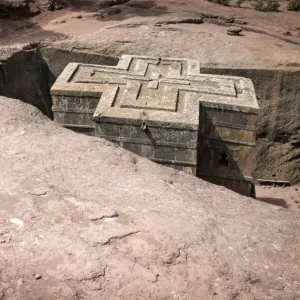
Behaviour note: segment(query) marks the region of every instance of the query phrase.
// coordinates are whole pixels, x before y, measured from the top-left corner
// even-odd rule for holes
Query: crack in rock
[[[107,264],[103,269],[102,271],[98,272],[94,272],[91,276],[82,278],[79,280],[80,282],[83,281],[94,281],[100,278],[100,277],[104,277],[106,276]]]
[[[26,191],[26,193],[34,196],[44,196],[48,194],[48,191],[47,190],[39,189],[35,189],[37,190],[30,191]]]
[[[118,240],[120,240],[129,236],[140,233],[140,231],[134,231],[118,236],[113,236],[109,238],[106,242],[100,243],[102,245],[110,245],[113,241]]]
[[[100,217],[95,217],[91,218],[91,221],[96,221],[106,219],[111,219],[119,217],[119,214],[118,213],[114,213],[110,215],[104,215]]]
[[[163,263],[164,264],[167,266],[176,265],[181,263],[185,263],[187,261],[188,255],[185,251],[187,249],[184,247],[182,247],[177,249],[177,252],[174,252],[170,255],[164,258]]]
[[[158,282],[159,276],[159,274],[155,274],[155,280],[151,282],[154,283]]]

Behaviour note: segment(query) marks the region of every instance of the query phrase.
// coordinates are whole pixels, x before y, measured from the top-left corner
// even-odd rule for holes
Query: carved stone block
[[[116,66],[93,65],[72,63],[67,66],[52,88],[54,119],[63,125],[76,130],[85,131],[110,140],[140,155],[145,156],[154,161],[181,169],[210,180],[217,183],[230,181],[229,187],[245,194],[251,194],[244,189],[251,180],[251,171],[255,141],[255,126],[258,109],[254,88],[250,79],[234,77],[200,74],[200,62],[185,59],[157,58],[123,55]],[[241,190],[235,187],[235,180],[238,186],[242,186]],[[241,180],[247,183],[240,185]]]

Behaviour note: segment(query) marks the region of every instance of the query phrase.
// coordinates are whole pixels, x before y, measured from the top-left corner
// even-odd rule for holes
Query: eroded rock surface
[[[0,17],[5,17],[9,18],[18,19],[24,17],[33,16],[38,14],[44,11],[52,11],[61,9],[66,6],[66,2],[63,0],[0,0]]]
[[[0,223],[0,293],[1,299],[198,299],[295,299],[299,296],[300,226],[298,216],[282,208],[255,201],[183,173],[152,163],[102,139],[80,135],[64,129],[41,114],[36,108],[16,100],[0,97],[0,173]]]

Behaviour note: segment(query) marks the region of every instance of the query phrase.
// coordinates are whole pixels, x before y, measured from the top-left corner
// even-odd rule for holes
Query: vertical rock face
[[[64,51],[57,49],[44,49],[38,50],[31,45],[26,45],[26,50],[12,50],[9,54],[4,51],[0,54],[0,95],[15,98],[31,104],[36,107],[47,116],[52,117],[52,109],[51,111],[52,101],[50,95],[50,88],[54,83],[56,78],[70,61],[76,61],[99,64],[107,64],[111,65],[116,64],[117,59],[98,55],[91,55],[81,52],[75,52]]]
[[[12,97],[16,98],[33,105],[49,117],[52,117],[51,106],[52,104],[49,92],[49,87],[54,81],[54,77],[45,62],[36,50],[30,50],[28,51],[20,51],[13,54],[1,65],[0,72],[0,95]]]

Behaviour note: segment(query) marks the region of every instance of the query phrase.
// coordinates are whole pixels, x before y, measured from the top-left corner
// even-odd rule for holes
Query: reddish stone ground
[[[283,208],[246,198],[224,188],[210,184],[197,178],[151,162],[102,139],[80,135],[63,128],[48,119],[33,107],[16,100],[0,97],[0,200],[0,296],[1,300],[18,299],[187,299],[277,299],[295,300],[300,297],[300,266],[299,215]]]

